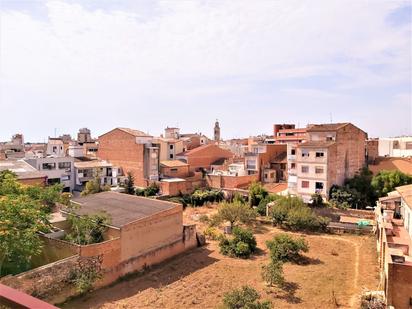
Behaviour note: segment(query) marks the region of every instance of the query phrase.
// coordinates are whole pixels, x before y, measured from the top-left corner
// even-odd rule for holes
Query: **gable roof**
[[[329,131],[334,131],[342,128],[345,126],[351,124],[347,122],[348,123],[340,123],[322,124],[317,124],[311,125],[309,126],[311,127],[307,128],[307,132]]]
[[[154,137],[148,134],[138,130],[127,128],[117,127],[99,136],[100,137],[101,137],[112,132],[116,130],[120,130],[124,132],[134,136],[137,137]]]

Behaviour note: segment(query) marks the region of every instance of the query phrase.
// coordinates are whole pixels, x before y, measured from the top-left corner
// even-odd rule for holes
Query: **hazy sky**
[[[239,137],[272,132],[273,123],[294,123],[304,126],[308,123],[334,122],[352,122],[373,136],[412,134],[411,43],[411,1],[380,1],[344,0],[305,1],[281,0],[152,1],[147,0],[43,1],[0,0],[0,140],[8,140],[13,133],[22,132],[27,141],[42,141],[50,135],[68,133],[75,135],[79,127],[89,127],[95,137],[117,126],[130,127],[159,135],[166,126],[180,126],[183,132],[201,132],[212,137],[214,121],[219,118],[223,138]]]

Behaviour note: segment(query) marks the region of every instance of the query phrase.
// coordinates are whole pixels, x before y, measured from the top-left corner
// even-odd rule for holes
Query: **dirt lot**
[[[304,235],[310,246],[306,265],[285,264],[284,270],[288,288],[284,290],[266,287],[260,276],[261,268],[268,260],[268,253],[264,242],[283,230],[268,226],[260,225],[254,228],[260,250],[252,259],[244,260],[230,258],[220,255],[216,242],[210,242],[207,246],[190,251],[148,271],[142,275],[131,277],[110,287],[98,290],[82,298],[75,299],[63,306],[65,308],[205,308],[216,308],[221,304],[223,293],[245,284],[251,285],[261,293],[263,299],[271,300],[275,308],[334,308],[337,303],[339,308],[359,308],[359,294],[365,289],[377,289],[377,263],[374,238],[372,236],[338,235]],[[195,214],[214,213],[215,209],[204,207],[185,211],[184,222],[196,221],[199,216]],[[200,223],[200,229],[205,227]]]

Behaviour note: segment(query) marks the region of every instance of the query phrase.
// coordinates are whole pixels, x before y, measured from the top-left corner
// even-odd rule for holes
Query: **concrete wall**
[[[135,179],[134,181],[136,186],[146,186],[146,183],[144,175],[144,144],[136,144],[136,137],[119,129],[115,129],[99,137],[99,147],[97,155],[100,159],[107,160],[114,165],[121,167],[126,175],[128,171],[132,172]]]

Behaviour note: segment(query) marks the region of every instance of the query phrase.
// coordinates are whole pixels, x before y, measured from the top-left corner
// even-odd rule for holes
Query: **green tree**
[[[323,207],[324,205],[324,203],[322,195],[318,193],[313,193],[311,197],[311,206],[316,207]]]
[[[381,197],[386,195],[390,192],[395,190],[396,187],[404,185],[412,184],[412,175],[408,175],[397,170],[395,171],[381,171],[372,179],[371,184],[373,190],[377,197]]]
[[[369,169],[365,167],[356,173],[354,177],[346,180],[344,186],[351,192],[356,195],[358,200],[355,206],[359,208],[365,208],[366,206],[374,204],[376,196],[372,187],[371,188],[371,183],[373,175]]]
[[[15,173],[8,170],[6,170],[0,172],[0,195],[18,195],[22,193],[22,186],[17,180],[17,176]]]
[[[261,183],[257,182],[252,182],[249,187],[249,202],[251,206],[258,206],[261,200],[265,198],[268,194],[268,191],[265,189],[264,188]]]
[[[102,242],[104,239],[104,234],[108,228],[107,226],[110,222],[110,220],[106,214],[98,214],[78,216],[74,214],[69,214],[68,220],[71,225],[71,231],[67,234],[65,238],[66,240],[80,245],[84,245]]]
[[[273,239],[266,242],[267,247],[270,251],[270,256],[273,262],[278,262],[297,261],[300,257],[300,252],[308,252],[309,248],[308,244],[302,237],[294,238],[287,234],[279,234],[273,237]]]
[[[283,274],[283,263],[280,261],[275,261],[271,260],[268,264],[263,266],[261,276],[262,274],[262,279],[266,282],[268,286],[281,286],[284,284],[285,280]]]
[[[22,195],[20,196],[5,196],[0,199],[0,276],[8,274],[15,274],[29,269],[32,258],[41,253],[42,243],[37,232],[41,231],[46,232],[49,228],[49,224],[47,216],[42,206],[39,202]]]
[[[104,191],[108,191],[111,189],[107,186],[102,186],[100,183],[100,178],[98,177],[96,177],[92,180],[87,182],[84,189],[81,193],[82,196],[85,196],[91,194],[99,193]]]
[[[256,218],[257,214],[256,211],[247,205],[239,202],[235,202],[231,203],[227,202],[222,202],[219,206],[217,214],[212,219],[220,223],[225,222],[229,222],[232,229],[236,224],[242,223],[247,224],[252,222]]]
[[[135,194],[134,180],[134,176],[133,176],[132,172],[129,171],[127,174],[126,187],[126,193],[129,194]]]
[[[233,238],[229,238],[222,236],[219,243],[220,251],[223,255],[227,255],[233,257],[245,258],[249,258],[251,254],[255,252],[257,247],[257,243],[252,231],[238,227],[233,228]]]
[[[280,196],[273,194],[269,194],[263,199],[261,199],[257,208],[257,212],[262,216],[266,216],[266,208],[267,204],[277,200],[281,197]]]
[[[242,286],[241,288],[233,290],[229,292],[224,294],[223,299],[223,308],[226,309],[268,309],[272,308],[271,302],[267,301],[259,302],[260,295],[256,290],[249,286]]]

